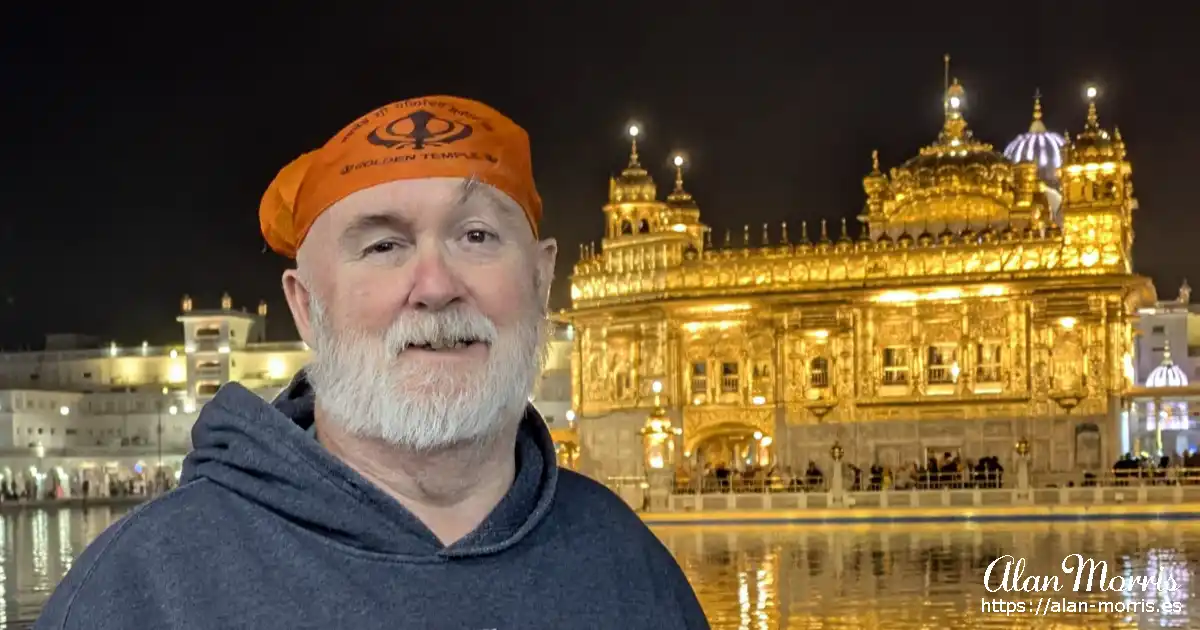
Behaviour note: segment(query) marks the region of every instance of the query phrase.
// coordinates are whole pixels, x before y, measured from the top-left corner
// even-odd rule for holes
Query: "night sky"
[[[1200,91],[1193,77],[1200,62],[1199,9],[1186,3],[1077,2],[963,3],[606,2],[499,2],[282,3],[262,13],[204,13],[205,3],[161,3],[137,13],[110,3],[91,3],[91,12],[5,7],[0,22],[0,78],[3,82],[0,193],[0,347],[37,346],[46,332],[79,332],[126,344],[176,342],[180,295],[190,293],[198,308],[217,307],[222,290],[251,310],[264,297],[272,309],[270,337],[285,340],[296,335],[278,284],[287,260],[264,250],[257,219],[259,197],[279,168],[373,107],[413,96],[452,94],[483,100],[512,117],[532,134],[535,172],[546,209],[543,232],[559,239],[561,253],[553,307],[568,306],[567,278],[581,242],[600,239],[609,176],[623,168],[629,151],[624,129],[634,119],[644,127],[640,151],[664,198],[674,177],[668,158],[681,149],[691,158],[685,179],[717,237],[750,221],[755,241],[766,222],[853,218],[864,205],[861,180],[877,147],[885,169],[898,165],[934,139],[940,127],[944,52],[968,94],[967,118],[977,137],[1001,148],[1030,124],[1033,93],[1041,89],[1046,122],[1052,130],[1078,132],[1085,121],[1084,85],[1098,84],[1101,125],[1119,125],[1129,148],[1140,210],[1136,218],[1135,270],[1154,279],[1162,297],[1173,297],[1183,276],[1199,281],[1195,184],[1200,163]]]

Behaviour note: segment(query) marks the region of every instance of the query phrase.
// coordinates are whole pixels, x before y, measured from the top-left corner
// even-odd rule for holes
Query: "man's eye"
[[[484,244],[496,238],[494,234],[485,230],[471,230],[466,233],[466,238],[470,243],[477,244]]]
[[[376,254],[389,253],[397,249],[397,243],[390,241],[386,241],[382,242],[376,243],[367,248],[366,253],[369,254]]]

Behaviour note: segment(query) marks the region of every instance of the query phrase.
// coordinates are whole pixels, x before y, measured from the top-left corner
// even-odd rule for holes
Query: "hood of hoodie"
[[[518,543],[539,524],[551,507],[557,482],[556,458],[551,437],[543,419],[531,405],[526,408],[515,445],[516,473],[511,488],[486,519],[471,533],[446,547],[429,529],[398,502],[326,450],[310,432],[314,419],[315,396],[302,371],[272,403],[236,383],[225,384],[202,410],[192,430],[193,449],[184,462],[180,484],[206,479],[298,526],[359,549],[405,557],[414,561],[439,561],[447,558],[494,554]]]

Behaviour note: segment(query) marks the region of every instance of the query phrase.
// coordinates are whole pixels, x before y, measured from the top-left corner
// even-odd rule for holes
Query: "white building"
[[[309,350],[303,342],[266,342],[266,304],[261,302],[254,313],[236,309],[227,293],[217,309],[195,309],[190,296],[182,299],[182,337],[178,344],[97,347],[86,338],[70,335],[51,335],[42,352],[0,353],[0,491],[33,494],[79,495],[86,488],[91,496],[142,489],[151,482],[176,479],[184,457],[191,447],[190,431],[200,409],[225,382],[236,381],[269,400],[309,361]],[[544,373],[532,399],[558,437],[568,434],[570,426],[570,328],[556,323],[549,345]]]
[[[1140,310],[1137,327],[1135,368],[1136,384],[1127,395],[1127,410],[1122,417],[1122,452],[1156,459],[1163,456],[1176,457],[1196,450],[1200,437],[1197,427],[1197,418],[1200,412],[1200,358],[1200,311],[1193,309],[1190,303],[1190,288],[1185,280],[1175,300],[1158,301],[1154,307]]]
[[[1200,309],[1193,309],[1190,303],[1190,288],[1185,280],[1175,300],[1159,301],[1153,307],[1140,310],[1137,328],[1135,368],[1137,384],[1145,385],[1150,374],[1163,363],[1165,353],[1169,352],[1173,363],[1183,371],[1191,381],[1200,379],[1200,365],[1197,361],[1200,356]]]

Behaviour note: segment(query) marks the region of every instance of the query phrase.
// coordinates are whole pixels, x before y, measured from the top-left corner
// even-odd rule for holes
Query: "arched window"
[[[648,221],[644,219],[642,219],[639,224],[638,233],[646,233],[650,232],[650,227]]]
[[[620,233],[623,235],[628,235],[633,233],[632,224],[627,220],[621,223]]]
[[[829,363],[827,359],[823,357],[815,357],[810,363],[809,369],[810,385],[813,388],[827,388],[829,385]]]

